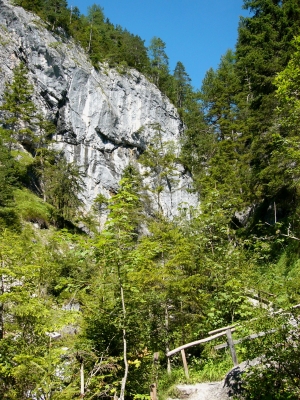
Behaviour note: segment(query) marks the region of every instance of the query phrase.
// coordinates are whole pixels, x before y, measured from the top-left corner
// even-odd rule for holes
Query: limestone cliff
[[[36,15],[26,12],[22,8],[12,6],[8,0],[0,0],[0,101],[4,87],[4,82],[12,77],[12,70],[21,60],[25,62],[29,71],[29,78],[35,88],[35,101],[46,116],[50,117],[57,123],[57,133],[55,137],[55,146],[63,150],[68,161],[74,161],[84,168],[86,174],[85,183],[84,202],[89,209],[98,193],[102,193],[107,196],[117,191],[119,179],[126,165],[134,163],[150,142],[159,126],[162,133],[162,140],[166,142],[173,141],[178,145],[184,126],[175,108],[165,96],[141,74],[135,70],[131,69],[121,73],[102,64],[97,71],[91,65],[84,51],[71,40],[54,34],[47,30],[44,23]],[[161,204],[166,216],[176,215],[179,204],[195,205],[198,199],[189,192],[191,178],[178,163],[176,180],[171,184],[166,182],[161,197]],[[148,186],[153,185],[153,178],[148,178]]]

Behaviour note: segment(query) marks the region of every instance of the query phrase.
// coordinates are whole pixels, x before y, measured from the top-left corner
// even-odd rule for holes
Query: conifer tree
[[[295,51],[285,69],[278,74],[274,81],[277,87],[275,94],[278,106],[274,113],[274,126],[270,127],[261,139],[255,142],[252,148],[260,162],[253,165],[253,171],[257,192],[260,199],[277,204],[278,213],[277,217],[282,221],[288,217],[289,224],[295,228],[298,224],[292,216],[299,206],[299,196],[298,187],[300,178],[299,163],[300,159],[299,144],[299,134],[300,106],[298,94],[300,86],[299,74],[300,48],[300,41],[298,36],[293,42]]]
[[[0,138],[0,207],[9,206],[13,201],[13,188],[16,183],[16,179],[15,162],[8,149],[3,144]]]
[[[255,133],[261,132],[271,125],[273,121],[272,115],[276,106],[274,78],[276,74],[282,70],[286,65],[293,51],[291,41],[294,36],[299,34],[300,9],[300,5],[298,1],[290,0],[283,1],[277,0],[244,0],[244,8],[250,11],[251,15],[241,19],[238,34],[238,40],[236,48],[237,64],[237,69],[242,87],[243,97],[250,105],[252,112],[251,117],[248,122],[252,131]]]
[[[30,11],[32,11],[36,13],[38,13],[42,10],[43,6],[43,0],[15,0],[14,2],[15,4],[24,8]]]
[[[176,65],[175,67],[173,76],[175,81],[175,95],[176,101],[175,103],[176,107],[182,108],[183,107],[188,96],[191,93],[192,89],[190,84],[191,80],[191,79],[187,73],[183,64],[179,61]]]
[[[161,213],[163,208],[161,202],[161,193],[165,190],[169,190],[171,197],[174,184],[176,183],[177,177],[176,163],[178,155],[178,149],[176,149],[175,143],[171,141],[167,142],[163,142],[163,130],[159,124],[154,124],[153,128],[155,132],[150,144],[148,147],[139,159],[140,163],[147,168],[147,170],[144,175],[147,176],[152,176],[153,180],[153,187],[149,187],[156,197],[156,207],[158,212]]]
[[[33,137],[33,125],[32,120],[36,112],[36,108],[33,102],[33,85],[28,82],[28,73],[25,65],[22,61],[14,70],[12,82],[11,83],[7,82],[3,96],[4,101],[0,107],[1,115],[1,122],[7,133],[9,145],[11,149],[13,141],[21,135],[29,136],[32,141]]]
[[[92,59],[94,63],[96,58],[100,60],[101,44],[102,41],[101,32],[104,28],[104,15],[103,11],[100,7],[94,4],[88,8],[88,13],[87,17],[89,24],[89,33],[88,31],[89,36],[88,41],[87,52],[93,55]]]
[[[103,285],[109,284],[111,288],[109,296],[108,292],[105,297],[105,304],[103,299],[102,307],[113,308],[113,312],[118,314],[109,322],[111,327],[120,338],[120,328],[122,333],[122,355],[124,366],[120,390],[120,399],[124,400],[125,392],[129,369],[128,356],[128,342],[130,339],[128,333],[129,322],[132,317],[132,310],[130,310],[130,285],[128,279],[128,273],[132,269],[133,251],[136,245],[137,237],[137,228],[140,222],[140,216],[141,206],[139,196],[137,191],[139,186],[138,180],[133,178],[132,174],[129,170],[125,175],[131,174],[131,179],[124,176],[119,183],[120,187],[118,193],[109,200],[108,208],[110,211],[105,229],[98,239],[97,249],[99,266],[102,272],[102,277],[106,279]]]
[[[68,163],[62,155],[58,155],[58,160],[56,159],[57,155],[54,154],[54,158],[53,163],[46,162],[41,166],[42,170],[42,178],[45,180],[42,183],[44,194],[44,199],[57,208],[59,215],[65,219],[69,220],[77,214],[82,203],[79,197],[83,188],[83,174],[80,170],[80,167],[73,163]],[[53,154],[49,156],[52,158]]]
[[[158,37],[153,37],[151,40],[150,45],[148,49],[150,58],[152,72],[151,72],[154,82],[159,88],[163,89],[167,79],[169,71],[168,66],[168,57],[165,51],[166,45],[163,40]]]
[[[207,72],[203,81],[201,91],[201,97],[203,110],[207,121],[213,128],[214,132],[218,135],[219,139],[223,139],[232,135],[232,133],[236,131],[238,126],[237,123],[238,111],[236,103],[236,95],[240,87],[238,78],[235,69],[235,56],[232,50],[228,50],[226,54],[221,59],[218,69],[215,72],[212,68]]]
[[[68,30],[69,22],[69,12],[67,8],[67,1],[65,0],[46,0],[44,4],[44,11],[46,18],[49,22],[51,25],[51,29],[53,30],[57,28],[57,27],[61,27],[66,30]]]

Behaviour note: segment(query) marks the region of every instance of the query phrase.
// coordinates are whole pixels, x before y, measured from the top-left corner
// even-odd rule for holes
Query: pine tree
[[[168,57],[165,51],[167,45],[158,37],[153,37],[151,40],[150,45],[148,49],[150,58],[151,66],[152,71],[151,72],[154,82],[161,90],[164,86],[164,84],[167,79],[169,71],[168,66]]]
[[[13,188],[16,183],[16,177],[15,162],[8,149],[3,144],[0,138],[0,207],[10,206],[13,202]]]
[[[161,193],[165,190],[169,190],[171,197],[174,184],[176,183],[177,173],[176,164],[178,153],[174,142],[163,142],[163,130],[159,124],[155,124],[153,127],[155,133],[151,141],[151,143],[139,159],[139,161],[147,170],[144,175],[147,176],[152,176],[153,180],[153,186],[149,188],[156,195],[156,208],[159,213],[162,213],[163,208],[161,202]]]
[[[174,87],[176,100],[175,103],[176,107],[182,108],[184,105],[187,98],[191,92],[192,91],[191,84],[190,86],[191,79],[187,73],[183,64],[179,61],[176,65],[173,76],[174,77],[175,85],[175,89]]]
[[[46,18],[49,22],[51,25],[51,29],[54,30],[58,27],[60,27],[68,31],[69,23],[69,12],[67,8],[67,1],[65,0],[45,0],[44,5],[44,11]]]
[[[14,0],[14,4],[15,4],[24,8],[27,10],[32,11],[36,13],[38,13],[42,10],[43,6],[43,0]]]
[[[266,132],[259,141],[254,142],[252,149],[256,156],[255,160],[257,163],[253,164],[254,179],[256,186],[257,196],[268,204],[269,202],[277,205],[277,220],[282,221],[288,217],[288,222],[295,230],[296,224],[296,220],[292,216],[298,210],[300,197],[298,189],[300,178],[299,161],[300,163],[299,140],[299,131],[300,105],[298,95],[300,84],[299,76],[300,76],[299,66],[300,56],[300,40],[298,36],[293,42],[295,51],[285,69],[278,74],[274,81],[277,88],[275,95],[278,105],[273,117],[276,123]]]
[[[89,36],[88,40],[87,51],[92,56],[91,58],[94,63],[101,60],[101,54],[102,30],[104,30],[104,16],[103,9],[95,4],[88,8],[88,12],[87,19],[89,23],[89,28],[87,32]]]
[[[240,87],[238,78],[235,69],[235,56],[231,49],[221,58],[221,60],[218,68],[215,72],[212,68],[207,72],[203,81],[201,91],[201,97],[203,110],[208,124],[212,125],[214,131],[221,140],[230,136],[237,131],[237,123],[238,111],[235,97]]]
[[[237,69],[243,88],[243,93],[244,99],[250,104],[252,111],[252,117],[248,123],[252,126],[251,130],[261,132],[271,125],[273,120],[272,115],[276,106],[274,78],[276,74],[284,68],[288,61],[292,53],[291,41],[293,36],[299,34],[300,9],[300,5],[298,1],[290,0],[283,1],[277,0],[244,0],[244,8],[250,10],[252,16],[242,18],[240,23],[238,35],[238,40],[236,48],[237,64]]]
[[[137,235],[137,228],[140,222],[140,214],[141,206],[137,190],[139,184],[137,180],[123,177],[119,183],[120,187],[118,193],[112,197],[108,204],[109,214],[105,229],[102,233],[97,244],[98,252],[99,265],[105,280],[104,285],[109,283],[111,290],[111,299],[106,295],[106,304],[102,304],[102,308],[109,307],[113,307],[118,314],[110,321],[113,330],[117,332],[119,338],[121,329],[121,344],[117,344],[122,348],[122,355],[124,366],[120,390],[120,399],[124,400],[125,392],[129,369],[128,356],[128,341],[129,311],[130,297],[129,293],[130,289],[130,285],[128,279],[128,274],[132,266],[133,251],[136,245]]]
[[[79,197],[83,188],[83,178],[84,174],[80,171],[80,167],[73,163],[68,163],[61,154],[58,158],[50,154],[53,163],[45,162],[40,166],[41,170],[41,176],[44,181],[42,183],[44,198],[47,201],[57,209],[60,216],[67,220],[69,220],[76,215],[77,215],[82,202]]]
[[[36,108],[33,102],[33,85],[28,82],[28,72],[23,61],[14,69],[12,83],[7,82],[3,96],[4,102],[0,107],[1,115],[1,121],[7,133],[9,145],[10,150],[11,149],[13,141],[23,137],[23,141],[27,135],[31,141],[34,137],[32,120],[36,112]]]

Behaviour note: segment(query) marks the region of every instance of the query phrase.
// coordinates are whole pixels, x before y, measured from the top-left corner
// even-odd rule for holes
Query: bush
[[[249,368],[243,377],[242,393],[239,399],[250,400],[281,400],[286,399],[295,400],[300,398],[300,349],[299,345],[300,335],[299,318],[291,314],[283,318],[281,316],[277,321],[273,321],[273,328],[274,332],[266,335],[249,343],[249,350],[252,358],[254,354],[261,355],[262,359],[261,363],[253,367]],[[270,329],[270,324],[266,323],[263,329],[265,331]]]

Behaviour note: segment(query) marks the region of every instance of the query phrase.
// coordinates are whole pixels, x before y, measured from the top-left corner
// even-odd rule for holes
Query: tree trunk
[[[167,354],[170,350],[169,345],[169,323],[168,306],[166,302],[165,307],[165,322],[166,340],[166,352]],[[168,357],[167,362],[167,373],[170,374],[171,374],[171,366],[170,357]]]
[[[4,305],[1,301],[0,306],[0,339],[3,339],[4,337]],[[4,293],[4,286],[3,275],[1,275],[1,295],[5,294]],[[4,261],[2,261],[3,266],[4,268]]]
[[[80,365],[80,382],[81,384],[80,397],[83,398],[85,393],[84,378],[84,365],[83,360]]]
[[[125,391],[128,373],[127,349],[126,332],[125,326],[126,316],[126,312],[124,294],[123,287],[120,281],[120,291],[122,304],[123,318],[123,354],[125,370],[124,372],[124,376],[122,380],[121,387],[120,396],[119,400],[124,400]]]
[[[90,53],[91,47],[92,33],[92,24],[90,28],[90,32],[89,41],[88,48],[87,52]]]

